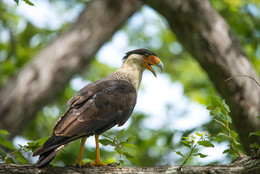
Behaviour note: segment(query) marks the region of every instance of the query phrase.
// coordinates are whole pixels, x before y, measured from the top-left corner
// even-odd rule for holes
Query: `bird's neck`
[[[125,81],[127,79],[128,81],[132,83],[136,90],[137,92],[139,88],[141,82],[142,76],[144,69],[140,64],[140,63],[133,62],[137,60],[130,60],[126,60],[123,64],[116,72],[118,75],[123,77]]]

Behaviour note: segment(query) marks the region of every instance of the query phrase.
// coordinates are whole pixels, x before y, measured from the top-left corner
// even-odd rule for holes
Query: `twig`
[[[259,87],[260,85],[260,83],[258,81],[251,77],[247,75],[237,75],[230,77],[224,81],[226,82],[232,79],[232,78],[241,77],[245,77],[249,78],[255,82]]]

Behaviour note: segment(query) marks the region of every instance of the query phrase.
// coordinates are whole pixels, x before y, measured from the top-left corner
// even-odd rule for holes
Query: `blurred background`
[[[143,5],[113,36],[109,41],[101,47],[91,62],[83,72],[74,76],[58,98],[42,108],[28,126],[12,139],[18,149],[18,144],[24,145],[29,141],[33,141],[51,135],[54,124],[67,109],[66,102],[84,86],[107,75],[121,66],[123,57],[126,52],[138,48],[146,48],[155,52],[165,65],[165,71],[156,78],[148,71],[144,73],[135,110],[131,117],[124,126],[111,129],[105,134],[112,135],[125,127],[125,139],[131,136],[136,136],[134,143],[138,148],[132,152],[140,162],[140,166],[155,166],[168,164],[179,165],[184,160],[174,152],[181,151],[184,155],[189,152],[188,148],[181,144],[182,137],[197,132],[208,132],[214,136],[224,128],[213,121],[206,108],[209,103],[209,95],[219,96],[207,75],[197,62],[182,46],[168,25],[167,21],[159,14],[150,7]],[[35,6],[29,6],[23,1],[19,1],[19,6],[13,0],[0,0],[0,89],[16,73],[63,31],[76,21],[83,9],[88,5],[88,1],[80,0],[63,1],[51,0],[44,0],[32,1]],[[225,19],[229,24],[233,32],[237,37],[247,55],[251,60],[259,74],[260,70],[260,41],[260,2],[256,0],[210,0],[213,6]],[[215,148],[199,148],[198,151],[209,156],[205,158],[194,157],[189,161],[189,165],[197,165],[229,163],[234,160],[232,156],[221,153],[229,146],[227,141],[214,141]],[[65,152],[59,153],[52,163],[58,165],[73,165],[77,158],[80,141],[78,140],[66,146]],[[119,161],[119,155],[115,153],[112,147],[106,146],[101,146],[101,156],[104,161]],[[94,137],[87,139],[84,155],[85,161],[95,160],[95,150]],[[26,155],[31,163],[35,163],[38,157],[32,158],[29,152]],[[6,152],[0,148],[0,154],[3,159]],[[129,166],[136,165],[126,160],[125,165]]]

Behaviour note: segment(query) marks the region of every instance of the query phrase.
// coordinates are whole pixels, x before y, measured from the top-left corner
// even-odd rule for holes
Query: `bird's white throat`
[[[143,71],[144,71],[144,67],[141,65],[141,61],[142,57],[139,55],[134,57],[132,56],[130,56],[117,71],[118,73],[123,74],[125,75],[134,86],[137,91],[138,91],[141,82]]]

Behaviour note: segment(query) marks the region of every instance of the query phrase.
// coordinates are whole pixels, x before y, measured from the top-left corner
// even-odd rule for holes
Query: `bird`
[[[117,125],[122,126],[129,118],[133,111],[136,104],[138,91],[144,70],[147,69],[152,72],[155,77],[157,77],[157,73],[152,66],[157,66],[163,72],[163,64],[157,55],[150,50],[141,48],[130,51],[126,53],[122,60],[123,61],[122,65],[119,69],[103,78],[87,85],[81,89],[78,93],[67,102],[69,106],[67,110],[59,119],[54,126],[52,135],[45,142],[42,147],[38,148],[33,152],[33,156],[40,155],[35,167],[41,168],[47,166],[60,151],[69,143],[77,139],[81,139],[81,143],[78,158],[76,162],[76,165],[81,167],[86,165],[82,163],[83,151],[86,139],[91,136],[95,135],[96,147],[96,159],[88,164],[90,166],[99,166],[108,165],[101,161],[99,146],[99,135]]]

